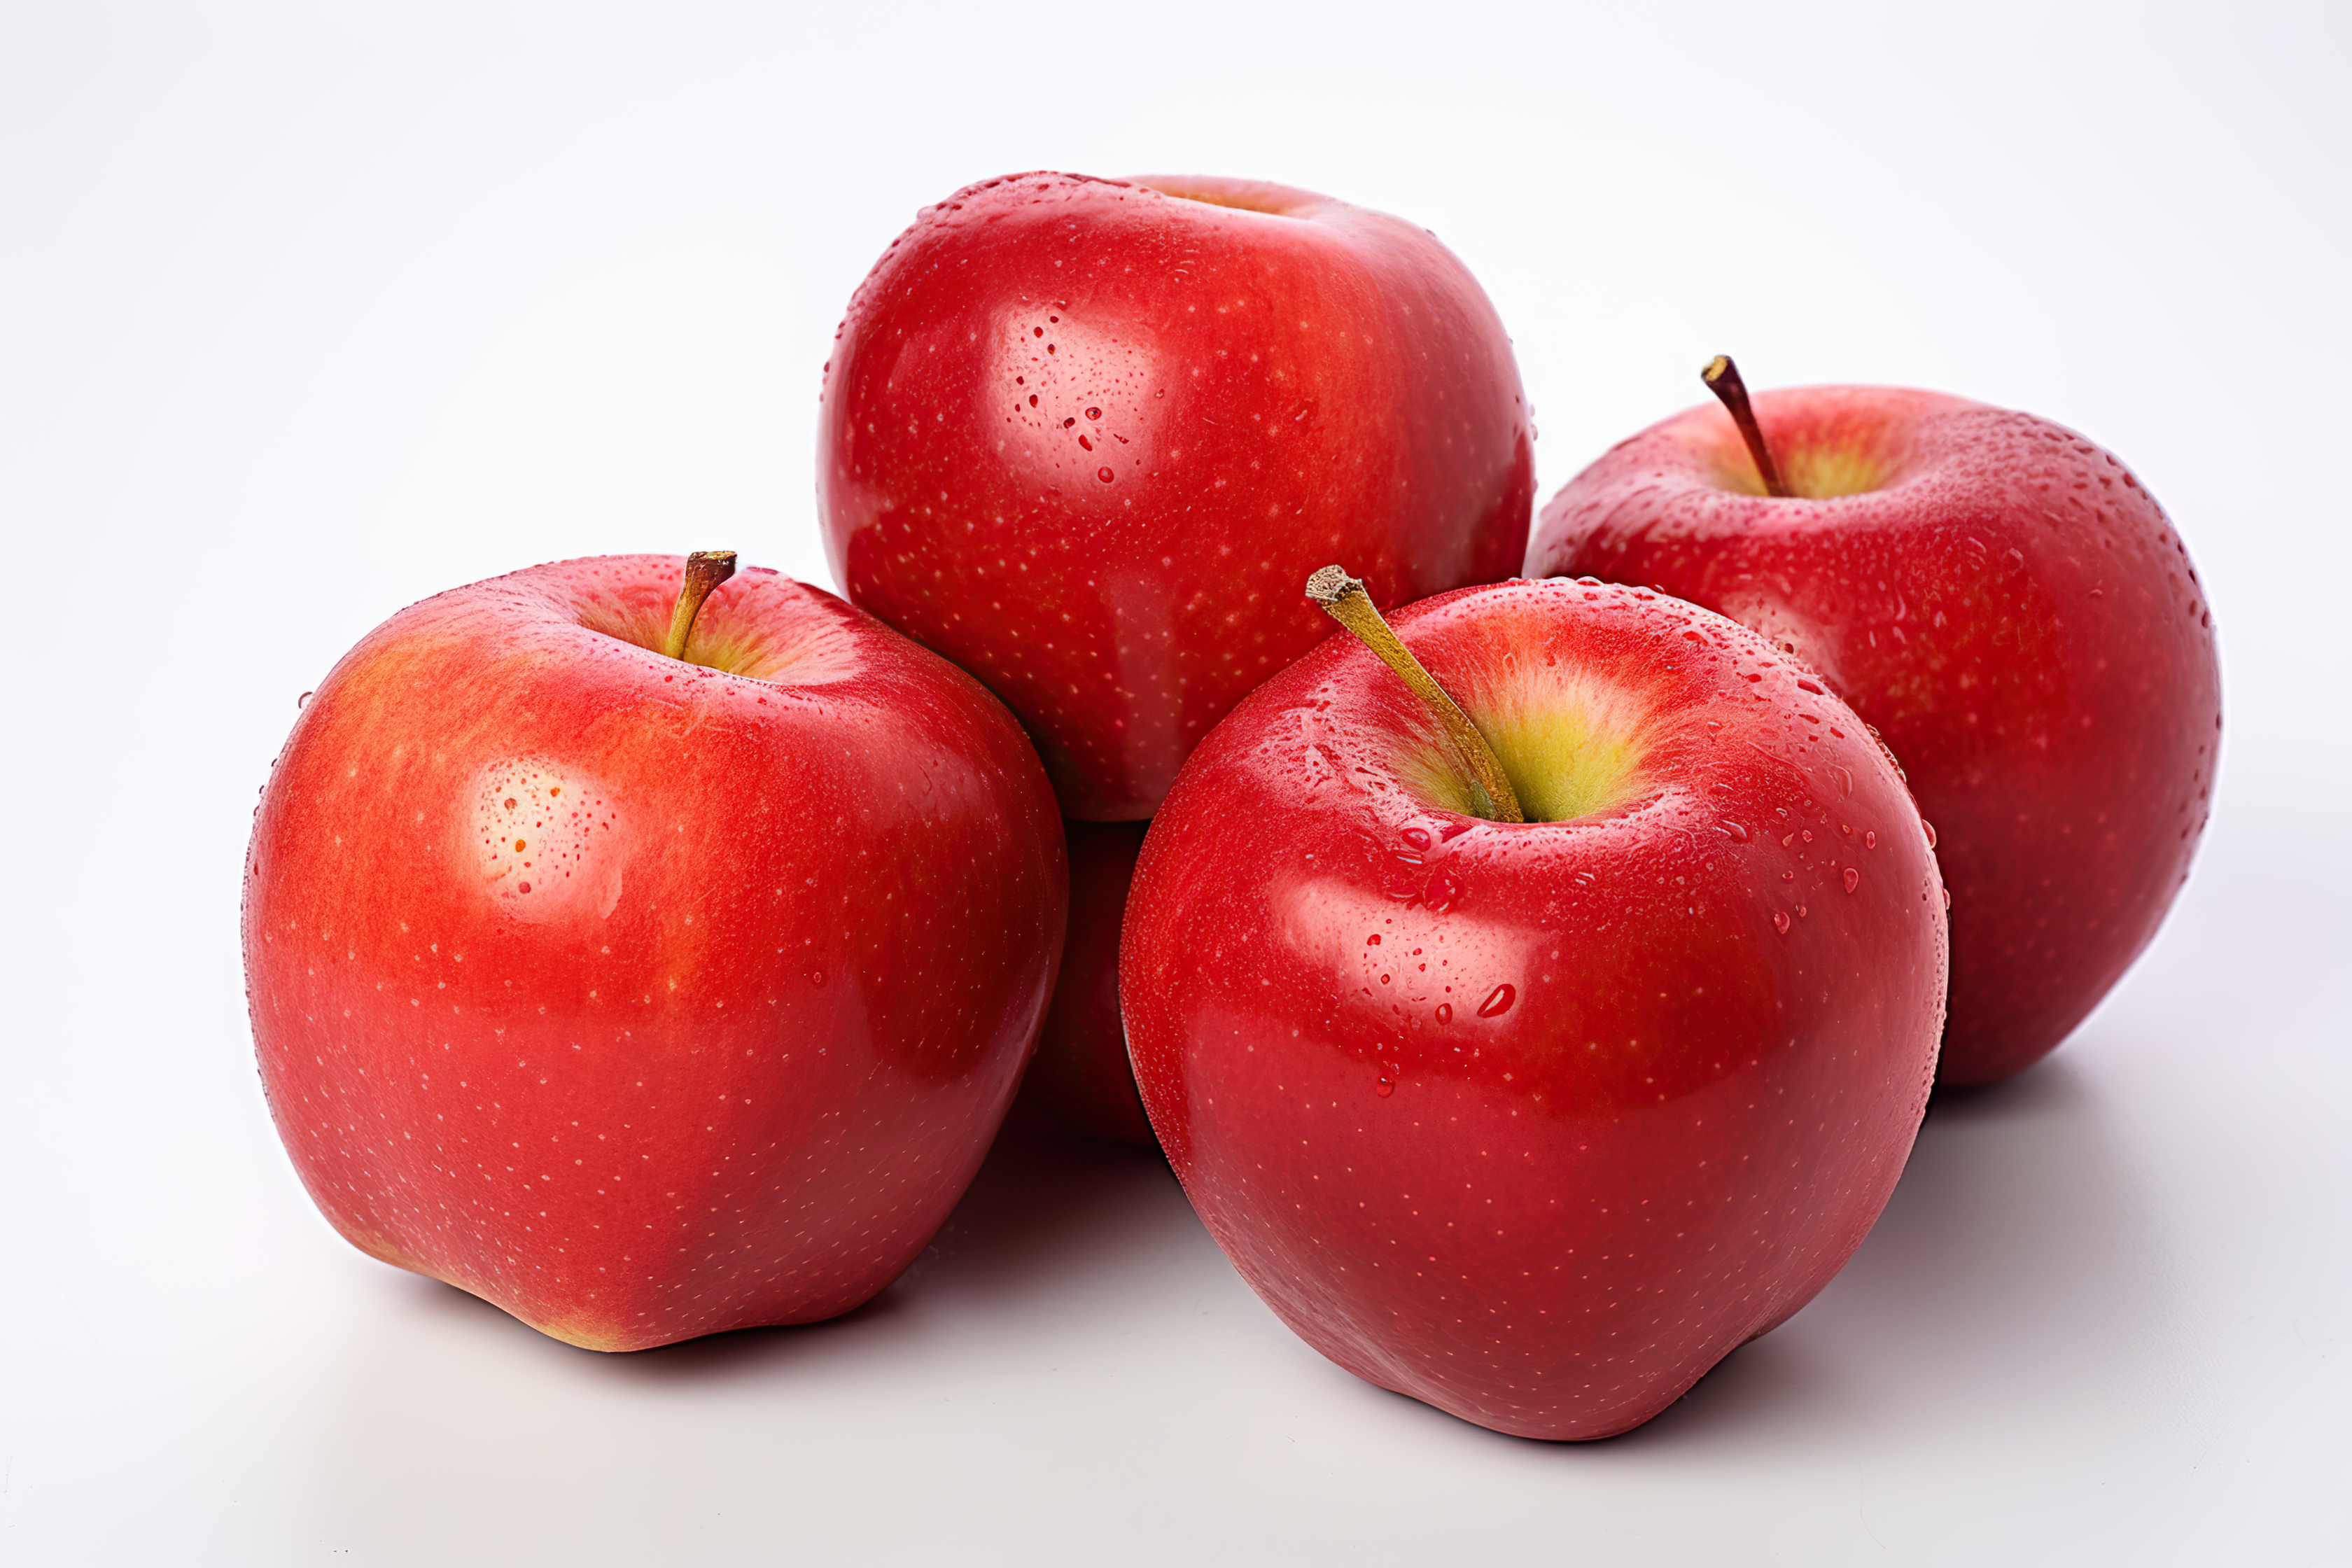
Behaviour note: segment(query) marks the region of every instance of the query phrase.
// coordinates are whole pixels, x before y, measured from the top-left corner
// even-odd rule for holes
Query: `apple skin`
[[[1070,889],[1068,930],[1057,980],[1040,1037],[1007,1123],[1156,1148],[1129,1065],[1118,995],[1119,940],[1125,905],[1147,823],[1087,823],[1066,822]]]
[[[1573,819],[1508,825],[1464,816],[1428,784],[1440,731],[1397,679],[1349,638],[1335,637],[1258,689],[1196,751],[1146,837],[1125,924],[1120,987],[1138,1079],[1155,1130],[1196,1209],[1245,1279],[1313,1347],[1357,1375],[1502,1432],[1545,1439],[1607,1437],[1656,1415],[1724,1355],[1795,1313],[1843,1265],[1878,1215],[1907,1157],[1933,1077],[1945,985],[1944,897],[1922,825],[1892,763],[1838,700],[1745,627],[1660,595],[1598,584],[1516,582],[1435,597],[1393,615],[1393,627],[1494,742],[1523,798],[1531,799],[1528,737],[1550,729],[1570,756],[1641,755],[1602,807]]]
[[[1991,1083],[2032,1066],[2074,1029],[2151,940],[2187,874],[2207,816],[2221,725],[2219,669],[2210,613],[2182,542],[2157,501],[2118,458],[2073,431],[2041,418],[1930,393],[1832,385],[1765,393],[1753,399],[1760,426],[1796,497],[1766,497],[1729,416],[1714,405],[1685,411],[1619,445],[1568,484],[1544,510],[1527,572],[1646,584],[1738,619],[1803,659],[1883,734],[1933,826],[1953,903],[1950,1018],[1940,1078],[1954,1086]]]
[[[1011,717],[967,675],[825,593],[762,570],[739,574],[705,602],[684,662],[655,652],[680,584],[680,557],[625,555],[550,564],[446,593],[397,614],[346,656],[307,703],[265,789],[248,853],[243,928],[250,1007],[264,1088],[304,1185],[338,1231],[370,1255],[466,1289],[560,1340],[599,1350],[632,1350],[743,1326],[813,1321],[848,1310],[886,1287],[923,1248],[971,1178],[1013,1096],[1051,988],[1063,930],[1066,870],[1049,783]]]
[[[1390,216],[1283,186],[1203,178],[1118,181],[1034,173],[978,184],[920,213],[855,292],[825,372],[819,439],[819,500],[833,572],[851,600],[973,672],[1009,704],[1034,737],[1069,817],[1129,821],[1150,816],[1192,747],[1248,689],[1320,640],[1328,628],[1297,587],[1326,561],[1344,557],[1382,605],[1504,577],[1519,568],[1533,500],[1532,425],[1503,325],[1472,276],[1429,232]]]

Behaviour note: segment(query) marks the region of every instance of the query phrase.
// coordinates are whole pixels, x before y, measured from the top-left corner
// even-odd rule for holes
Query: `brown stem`
[[[1733,361],[1728,356],[1717,354],[1702,371],[1702,379],[1728,410],[1747,446],[1769,496],[1787,499],[1792,495],[1782,481],[1762,434],[1742,379]]]
[[[1308,578],[1304,593],[1380,658],[1430,709],[1472,768],[1475,785],[1484,793],[1493,818],[1510,823],[1525,822],[1525,816],[1511,784],[1493,749],[1471,720],[1395,635],[1367,594],[1363,584],[1335,564],[1318,570]]]
[[[709,594],[734,574],[738,555],[732,551],[692,552],[688,559],[671,624],[659,651],[670,658],[682,659],[698,612]]]

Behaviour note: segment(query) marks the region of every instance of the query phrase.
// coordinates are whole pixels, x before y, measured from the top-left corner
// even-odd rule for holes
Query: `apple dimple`
[[[1316,205],[1319,198],[1293,188],[1261,182],[1210,177],[1139,176],[1132,182],[1171,198],[1273,217],[1293,218],[1304,208]]]
[[[808,586],[768,568],[750,566],[712,593],[697,616],[683,663],[741,678],[797,689],[839,684],[856,678],[863,668],[852,623]],[[659,652],[666,639],[677,593],[676,577],[649,578],[613,569],[589,570],[568,581],[558,614],[575,625],[647,651]]]
[[[1807,500],[1832,500],[1886,489],[1906,482],[1912,473],[1914,424],[1919,410],[1906,407],[1914,417],[1887,421],[1871,405],[1832,398],[1794,412],[1784,399],[1768,398],[1758,402],[1758,417],[1790,497]],[[1713,488],[1754,496],[1765,494],[1760,476],[1735,426],[1722,411],[1710,407],[1696,415],[1694,435],[1700,470]]]
[[[619,815],[607,789],[579,773],[540,757],[499,760],[482,770],[464,796],[467,822],[459,842],[484,889],[501,914],[536,923],[591,909],[599,919],[611,916],[624,887],[618,846]]]
[[[1605,814],[1633,804],[1650,788],[1645,760],[1664,737],[1654,717],[1660,695],[1619,673],[1605,672],[1573,660],[1563,663],[1556,647],[1541,658],[1519,658],[1507,633],[1483,628],[1452,652],[1447,675],[1454,694],[1493,747],[1530,823],[1567,822]],[[1434,735],[1415,735],[1391,756],[1391,765],[1425,803],[1455,812],[1470,811],[1459,768]]]

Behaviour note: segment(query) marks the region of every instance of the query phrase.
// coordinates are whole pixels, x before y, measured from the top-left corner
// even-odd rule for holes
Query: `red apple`
[[[682,660],[658,652],[681,582],[677,557],[626,556],[553,563],[442,595],[393,616],[341,660],[300,713],[258,808],[247,871],[244,935],[250,1005],[265,1088],[293,1163],[331,1224],[362,1251],[477,1293],[551,1335],[593,1349],[630,1350],[733,1328],[814,1321],[848,1310],[884,1288],[924,1247],[973,1174],[1013,1095],[1050,991],[1064,924],[1065,858],[1049,784],[1011,717],[970,677],[827,594],[761,570],[727,583],[702,607]]]
[[[1154,1140],[1132,1077],[1118,1005],[1118,963],[1124,906],[1146,826],[1143,823],[1066,823],[1069,873],[1069,921],[1060,972],[1035,1050],[1009,1120],[1024,1125],[1152,1147]]]
[[[1753,408],[1790,496],[1769,497],[1732,419],[1714,405],[1688,410],[1618,446],[1570,482],[1545,510],[1527,571],[1651,584],[1740,620],[1804,661],[1884,734],[1937,838],[1952,897],[1950,1019],[1940,1076],[1950,1084],[1990,1083],[2030,1066],[2068,1036],[2148,943],[2185,877],[2207,814],[2221,721],[2212,619],[2179,536],[2140,481],[2113,455],[2051,421],[1926,392],[1820,386],[1759,395]]]
[[[972,671],[1013,708],[1038,744],[1067,816],[1094,821],[1148,818],[1192,745],[1249,689],[1321,638],[1328,627],[1297,596],[1298,582],[1334,554],[1349,558],[1384,604],[1503,577],[1519,567],[1533,492],[1530,419],[1502,324],[1469,272],[1426,231],[1394,218],[1287,187],[1217,179],[1112,181],[1037,173],[974,184],[919,214],[854,295],[826,370],[820,437],[820,499],[832,567],[850,599]]]
[[[1529,821],[1486,821],[1428,711],[1360,646],[1335,637],[1258,689],[1195,752],[1148,835],[1126,918],[1120,986],[1138,1079],[1155,1129],[1196,1209],[1246,1280],[1313,1347],[1360,1376],[1508,1434],[1600,1438],[1654,1415],[1729,1351],[1789,1318],[1837,1271],[1874,1222],[1902,1169],[1927,1099],[1943,1017],[1945,899],[1922,826],[1893,764],[1843,704],[1777,649],[1730,621],[1648,592],[1595,584],[1516,582],[1439,596],[1398,613],[1394,628],[1492,742]]]

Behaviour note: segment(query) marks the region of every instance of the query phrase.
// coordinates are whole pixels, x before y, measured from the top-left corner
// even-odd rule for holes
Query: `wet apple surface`
[[[2104,996],[2153,935],[2186,877],[2208,814],[2221,725],[2219,667],[2210,610],[2179,534],[2137,479],[2113,455],[2053,422],[1937,395],[1888,388],[1821,387],[1758,394],[1755,413],[1794,494],[1769,498],[1729,417],[1710,405],[1674,417],[1619,446],[1570,482],[1545,510],[1527,564],[1529,575],[1589,575],[1657,587],[1738,619],[1806,663],[1885,736],[1930,824],[1953,900],[1951,1014],[1941,1077],[1953,1084],[1993,1082],[2054,1049]]]
[[[657,652],[680,587],[676,556],[564,562],[451,592],[397,615],[348,654],[306,706],[266,790],[248,856],[244,925],[250,1005],[264,1080],[281,1135],[310,1194],[341,1233],[373,1256],[462,1286],[555,1336],[599,1349],[631,1349],[739,1326],[816,1320],[849,1310],[887,1284],[926,1244],[980,1164],[1034,1041],[1061,942],[1065,876],[1060,826],[1043,772],[1009,716],[970,678],[822,591],[756,570],[715,591],[679,660]]]
[[[1145,841],[1122,943],[1121,996],[1144,1103],[1191,1199],[1240,1271],[1296,1331],[1355,1373],[1507,1433],[1600,1437],[1647,1420],[1729,1351],[1795,1312],[1842,1266],[1883,1206],[1912,1142],[1933,1074],[1946,984],[1943,889],[1919,818],[1892,763],[1835,696],[1745,627],[1657,595],[1593,583],[1517,583],[1443,595],[1396,614],[1394,629],[1491,740],[1532,818],[1514,825],[1470,816],[1471,784],[1430,712],[1362,647],[1335,637],[1253,694],[1194,755]]]
[[[1470,273],[1423,228],[1288,187],[1211,179],[1111,181],[1037,173],[976,184],[928,209],[886,253],[851,301],[824,377],[818,480],[829,560],[849,599],[974,672],[1013,708],[1037,742],[1067,815],[1090,821],[1148,818],[1191,748],[1249,689],[1321,638],[1326,627],[1297,597],[1298,581],[1335,554],[1348,555],[1384,605],[1501,577],[1519,567],[1533,497],[1532,426],[1502,323]]]

